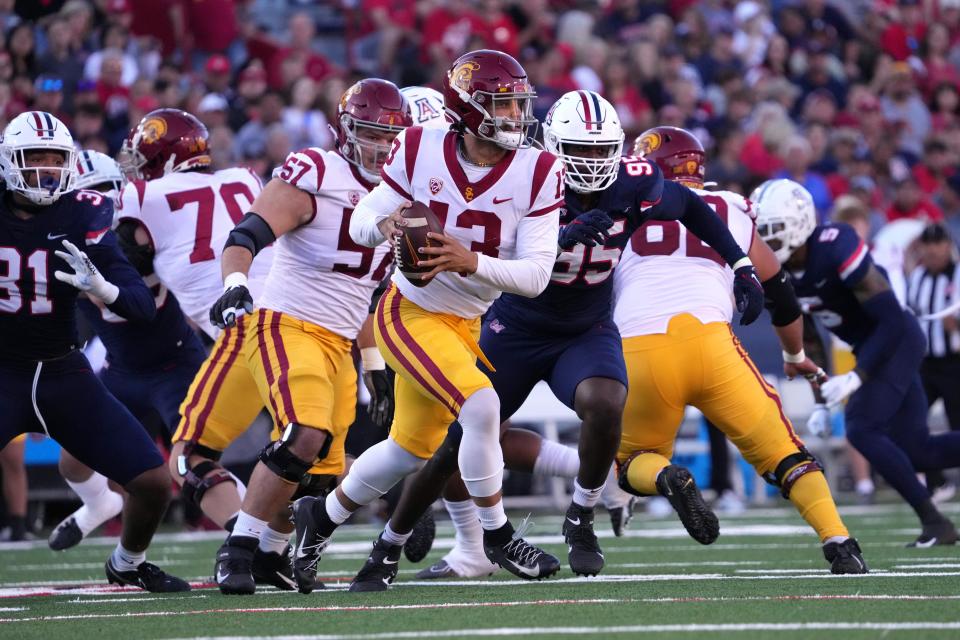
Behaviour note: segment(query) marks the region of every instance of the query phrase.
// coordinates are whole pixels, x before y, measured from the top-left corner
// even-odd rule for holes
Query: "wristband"
[[[248,283],[248,279],[245,273],[239,272],[233,272],[224,277],[224,289],[225,291],[235,287],[242,286],[246,287]]]
[[[737,261],[731,266],[732,271],[736,271],[740,268],[746,266],[753,266],[753,264],[749,257],[745,256]]]
[[[364,371],[376,371],[383,370],[387,367],[384,359],[377,347],[368,347],[360,349],[361,363]]]
[[[785,351],[782,351],[782,355],[784,363],[794,364],[798,364],[803,362],[807,359],[804,351],[802,348],[797,354],[791,354]]]

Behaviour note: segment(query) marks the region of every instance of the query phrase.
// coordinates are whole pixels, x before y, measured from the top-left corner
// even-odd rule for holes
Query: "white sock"
[[[555,442],[544,439],[541,443],[541,448],[534,465],[533,472],[536,475],[572,478],[578,474],[580,462],[577,450]]]
[[[76,482],[65,479],[70,488],[76,493],[83,503],[83,504],[95,509],[100,500],[110,491],[107,478],[97,472],[93,472],[89,479],[81,482]]]
[[[287,533],[279,532],[267,526],[266,530],[262,534],[259,539],[259,549],[265,552],[282,553],[289,542],[292,533]]]
[[[241,510],[238,515],[231,536],[251,537],[259,540],[269,527],[267,521],[258,519]]]
[[[832,536],[823,541],[823,545],[831,543],[842,543],[848,539],[848,536]]]
[[[65,481],[83,502],[83,506],[73,514],[74,519],[85,537],[103,523],[121,512],[124,504],[122,496],[109,489],[107,478],[94,471],[88,480],[80,482]]]
[[[455,528],[457,544],[465,549],[478,548],[482,553],[482,529],[476,505],[471,499],[455,502],[444,499],[443,503],[450,516]]]
[[[500,528],[508,522],[503,505],[502,499],[496,505],[489,507],[477,507],[478,514],[481,525],[484,530],[495,530]]]
[[[487,497],[495,495],[501,490],[504,464],[502,450],[499,440],[500,430],[500,403],[496,392],[491,388],[482,388],[470,395],[463,404],[458,416],[463,432],[458,458],[458,462],[462,479],[472,497]]]
[[[331,521],[338,525],[343,524],[352,515],[352,511],[348,510],[340,501],[337,497],[335,490],[326,496],[325,507],[327,514]]]
[[[861,495],[867,495],[873,493],[875,490],[875,486],[871,479],[867,478],[862,480],[857,481],[856,486],[856,492]]]
[[[403,545],[408,541],[412,534],[412,531],[405,534],[398,534],[392,529],[389,520],[381,535],[381,539],[388,544],[393,545]]]
[[[111,563],[116,570],[120,572],[135,571],[139,565],[145,561],[146,557],[146,552],[133,552],[126,549],[119,542],[111,556]]]
[[[574,480],[574,491],[572,499],[574,503],[582,507],[589,508],[593,508],[599,500],[603,489],[603,484],[599,487],[591,489],[582,488],[578,480]]]

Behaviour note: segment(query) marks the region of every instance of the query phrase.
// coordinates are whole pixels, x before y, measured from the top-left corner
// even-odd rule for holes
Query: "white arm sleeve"
[[[516,259],[508,260],[494,258],[479,253],[477,272],[471,276],[483,283],[508,293],[512,293],[532,298],[537,296],[548,286],[556,256],[556,249],[559,224],[559,211],[555,210],[548,213],[533,217],[528,216],[519,222],[517,233],[517,252]]]
[[[350,221],[349,233],[354,242],[367,247],[376,247],[386,240],[376,225],[407,200],[395,190],[386,183],[382,182],[360,200],[355,208]]]

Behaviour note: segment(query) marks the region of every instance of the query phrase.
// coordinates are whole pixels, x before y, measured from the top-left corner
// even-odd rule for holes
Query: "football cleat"
[[[683,467],[676,465],[669,465],[662,470],[656,480],[656,486],[661,495],[668,500],[691,537],[701,544],[708,545],[713,543],[719,535],[719,523],[717,517],[706,504],[689,471]]]
[[[370,592],[385,591],[396,578],[398,573],[398,564],[402,549],[402,545],[391,545],[384,542],[381,535],[376,540],[366,562],[350,584],[349,591],[354,592]]]
[[[255,593],[256,585],[253,573],[253,563],[258,544],[258,539],[252,537],[231,535],[225,541],[218,551],[216,557],[215,580],[221,592],[226,595],[249,595]]]
[[[523,522],[515,532],[509,522],[496,532],[510,533],[510,539],[504,544],[489,544],[491,531],[484,531],[484,552],[488,559],[493,563],[509,571],[520,578],[528,580],[540,580],[556,574],[559,570],[560,564],[557,558],[524,540],[523,535],[530,529],[529,516]]]
[[[74,547],[82,541],[84,536],[75,518],[71,515],[59,523],[51,533],[48,539],[48,544],[49,548],[55,551],[62,551]]]
[[[451,567],[445,559],[442,559],[431,566],[421,570],[414,576],[418,579],[438,579],[462,577],[458,572]]]
[[[428,509],[415,524],[409,538],[403,547],[403,553],[407,560],[413,563],[421,562],[431,551],[436,534],[436,526],[432,511]]]
[[[109,584],[133,586],[155,593],[186,592],[192,589],[186,581],[166,573],[156,566],[148,562],[144,562],[137,566],[136,570],[130,571],[119,571],[112,564],[112,559],[108,558],[104,568]]]
[[[599,546],[598,541],[593,529],[594,509],[582,507],[576,504],[571,504],[567,511],[563,524],[562,531],[568,547],[568,562],[571,569],[577,575],[593,576],[598,574],[604,566],[604,557]]]
[[[935,524],[927,524],[923,525],[921,534],[917,539],[905,546],[911,548],[926,548],[937,546],[953,545],[957,543],[960,537],[952,521],[946,520]]]
[[[616,537],[622,537],[629,524],[632,520],[634,507],[637,501],[637,496],[630,496],[629,500],[626,504],[607,508],[610,518],[613,532]]]
[[[468,553],[458,546],[456,546],[440,560],[429,567],[421,570],[415,575],[419,579],[470,578],[489,577],[501,569],[489,560],[480,547],[479,553]]]
[[[255,583],[269,585],[284,591],[293,591],[298,588],[294,577],[291,557],[292,549],[289,545],[281,553],[275,552],[266,552],[258,548],[254,552],[252,563],[252,573]],[[323,584],[318,584],[318,588],[323,588]]]
[[[823,546],[823,554],[827,561],[831,563],[831,574],[864,574],[869,572],[858,543],[854,538],[848,538],[842,542],[829,542]]]
[[[316,576],[317,568],[323,551],[329,543],[333,531],[336,527],[329,519],[326,513],[324,499],[307,496],[296,500],[292,506],[293,518],[296,529],[297,544],[294,548],[293,567],[295,580],[299,591],[305,594],[311,593],[317,586]]]

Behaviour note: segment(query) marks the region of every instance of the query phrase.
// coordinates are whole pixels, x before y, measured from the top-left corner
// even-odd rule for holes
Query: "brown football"
[[[395,253],[394,257],[398,270],[414,285],[420,287],[424,286],[430,282],[421,280],[421,275],[429,272],[432,268],[420,266],[420,262],[429,260],[432,256],[419,253],[420,247],[439,246],[437,242],[427,237],[427,232],[443,233],[443,227],[438,217],[427,205],[415,201],[411,206],[403,211],[403,216],[406,220],[406,224],[403,228],[403,235],[398,239],[394,249]]]

